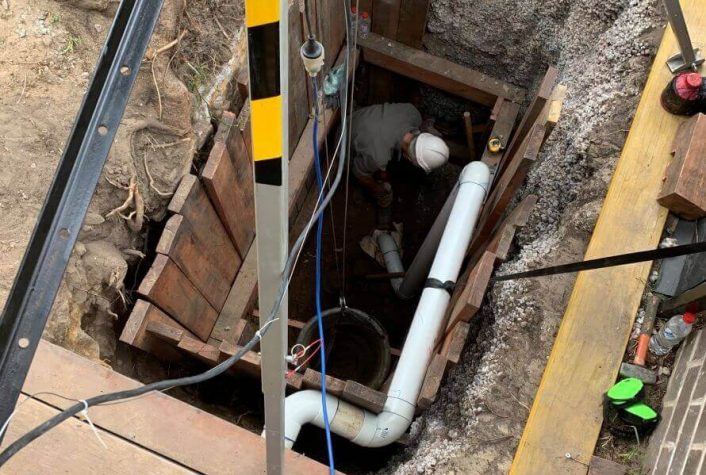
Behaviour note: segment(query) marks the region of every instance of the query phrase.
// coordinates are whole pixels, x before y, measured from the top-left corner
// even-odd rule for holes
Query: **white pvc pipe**
[[[379,234],[377,238],[378,246],[383,255],[384,262],[388,273],[399,273],[404,272],[404,267],[402,263],[397,244],[389,233],[384,232]],[[403,277],[395,277],[390,279],[391,284],[395,292],[398,293],[401,283],[402,285]]]
[[[450,293],[445,289],[430,287],[428,283],[422,294],[394,374],[383,410],[380,414],[375,414],[329,395],[326,400],[332,431],[359,445],[369,447],[382,447],[395,441],[407,430],[413,419],[417,400],[450,300]],[[465,167],[461,173],[459,190],[433,262],[428,279],[443,283],[456,281],[487,191],[490,175],[488,167],[481,162],[473,162]],[[320,391],[308,390],[295,393],[285,399],[285,437],[287,446],[291,448],[303,424],[312,423],[322,428],[324,424]]]

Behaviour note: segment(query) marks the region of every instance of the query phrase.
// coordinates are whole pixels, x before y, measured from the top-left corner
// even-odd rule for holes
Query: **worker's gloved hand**
[[[393,198],[393,193],[392,188],[390,184],[385,182],[380,184],[380,185],[374,194],[374,198],[376,201],[378,207],[383,208],[389,208],[392,206]]]

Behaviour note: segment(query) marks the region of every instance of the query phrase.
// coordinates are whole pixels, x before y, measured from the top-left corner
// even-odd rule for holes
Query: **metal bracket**
[[[666,63],[670,71],[674,74],[685,71],[696,71],[703,64],[705,60],[701,54],[700,50],[697,48],[693,50],[694,59],[691,63],[686,61],[681,53],[676,54],[669,58]]]
[[[125,109],[143,57],[159,15],[163,1],[123,0],[120,4],[105,44],[100,54],[95,73],[70,133],[66,147],[6,303],[0,322],[0,420],[6,421],[13,412],[57,293],[64,273]]]
[[[704,63],[704,59],[700,54],[699,49],[695,49],[691,41],[687,26],[679,0],[663,0],[664,5],[668,15],[668,20],[677,39],[681,52],[669,58],[666,63],[670,71],[674,74],[684,71],[690,70],[697,71],[700,65]]]

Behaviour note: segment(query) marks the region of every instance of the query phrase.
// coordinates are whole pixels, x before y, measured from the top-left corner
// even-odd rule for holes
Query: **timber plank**
[[[525,226],[529,218],[530,214],[539,199],[536,195],[528,195],[517,206],[503,221],[497,228],[486,249],[488,251],[492,252],[496,255],[497,261],[503,262],[507,259],[517,228]]]
[[[27,448],[11,458],[3,468],[4,473],[21,474],[53,473],[74,474],[96,473],[105,474],[146,473],[160,475],[197,473],[141,448],[102,429],[97,429],[101,439],[106,444],[107,450],[99,442],[90,426],[76,418],[70,418],[49,431]],[[3,448],[46,420],[58,414],[58,410],[45,403],[32,399],[25,401],[28,396],[24,395],[20,397],[23,404],[19,406],[3,442]]]
[[[168,206],[168,210],[173,213],[182,215],[190,225],[194,235],[201,244],[213,247],[218,250],[225,265],[235,266],[240,257],[237,252],[209,199],[207,194],[196,176],[189,174],[183,177]]]
[[[369,63],[424,83],[453,94],[490,107],[494,105],[498,97],[505,97],[514,102],[521,102],[524,98],[525,93],[523,89],[447,60],[407,46],[371,32],[367,38],[359,38],[358,43],[363,49],[363,59]]]
[[[265,474],[265,442],[258,435],[165,394],[157,392],[125,402],[118,406],[97,406],[89,409],[90,416],[96,426],[141,448],[170,459],[197,472],[217,475],[233,473],[235,466],[240,474]],[[62,409],[72,405],[74,401],[66,401],[42,392],[52,392],[76,399],[86,398],[98,394],[133,389],[142,384],[126,377],[98,363],[42,340],[39,345],[23,389],[24,394],[31,394],[53,406]],[[80,464],[95,446],[98,455],[108,462],[114,462],[118,473],[160,473],[149,467],[143,469],[130,455],[115,463],[111,455],[113,444],[109,443],[110,451],[103,450],[88,427],[89,438],[84,439],[79,431],[84,432],[80,426],[64,433],[59,433],[64,423],[35,442],[17,455],[18,466],[33,467],[32,463],[27,464],[18,462],[47,457],[54,463],[44,473],[85,473],[90,464]],[[320,463],[286,449],[285,460],[288,474],[305,475],[328,473]],[[71,455],[69,462],[64,463],[54,451],[57,446]],[[101,471],[101,460],[95,460],[94,473],[113,473]],[[60,442],[55,444],[48,442],[53,433],[60,434]],[[179,473],[177,467],[168,473]],[[61,470],[65,465],[68,471]]]
[[[254,351],[247,351],[235,365],[234,368],[241,370],[255,377],[260,378],[261,364],[261,357],[259,353]],[[227,359],[228,357],[233,356],[240,347],[234,345],[227,341],[223,341],[220,345],[219,350],[221,354],[220,357],[221,360]]]
[[[155,321],[153,321],[148,323],[146,328],[147,332],[173,345],[177,345],[184,336],[185,333],[183,329],[171,325],[166,323]]]
[[[447,336],[441,351],[440,354],[446,357],[449,363],[453,366],[459,363],[470,329],[470,324],[466,322],[460,322],[456,323],[451,331]]]
[[[468,254],[472,255],[486,243],[496,228],[499,220],[505,212],[508,205],[524,181],[530,169],[537,157],[545,135],[545,129],[544,125],[537,124],[525,139],[515,155],[509,158],[507,169],[496,185],[486,201]]]
[[[511,474],[537,474],[556,473],[585,475],[602,425],[602,393],[615,382],[652,264],[647,262],[579,273],[538,390],[511,468]],[[672,76],[663,63],[679,48],[671,28],[667,27],[620,158],[617,165],[585,256],[585,260],[658,247],[668,212],[657,203],[664,170],[671,158],[671,145],[678,128],[685,119],[667,113],[660,106],[660,94]],[[695,47],[706,47],[706,11],[701,0],[682,0],[681,5],[688,22]],[[563,457],[568,452],[581,463]]]
[[[427,410],[436,399],[446,369],[447,361],[446,357],[435,353],[427,371],[417,402],[418,409]]]
[[[236,274],[241,264],[239,256],[235,253],[227,255],[224,260],[219,248],[203,243],[198,239],[190,223],[181,214],[170,217],[166,224],[156,248],[157,252],[170,257],[189,280],[201,293],[216,310],[222,308]]]
[[[216,340],[234,342],[240,335],[236,333],[238,321],[244,316],[248,314],[255,307],[257,299],[257,254],[253,248],[247,255],[236,278],[218,318],[211,335]]]
[[[383,37],[394,39],[397,37],[399,20],[400,0],[376,0],[373,4],[373,16],[371,20],[371,31]],[[385,69],[379,68],[370,68],[370,82],[368,96],[369,103],[379,103],[392,102],[393,80],[393,76],[391,72]]]
[[[546,125],[545,140],[547,139],[559,121],[561,116],[565,99],[568,92],[567,86],[559,83],[555,88],[548,103],[545,105],[545,109],[542,113],[542,119],[544,119]]]
[[[181,354],[160,338],[155,335],[148,332],[149,326],[154,323],[167,326],[175,330],[190,334],[185,328],[156,306],[142,299],[138,299],[134,306],[123,330],[120,336],[120,341],[154,355],[163,360],[177,360],[181,358]]]
[[[252,246],[245,258],[215,325],[211,337],[221,341],[229,341],[233,343],[234,329],[238,320],[244,316],[250,314],[255,307],[257,300],[257,255],[255,246]],[[308,192],[306,183],[313,169],[313,145],[310,140],[302,140],[291,158],[289,165],[289,211],[291,231],[290,235],[298,235],[304,228],[308,221],[309,216],[302,216],[296,212],[298,202],[303,202]],[[319,127],[319,145],[323,143],[324,138],[331,130],[338,120],[339,114],[328,109],[326,116],[327,122],[324,127]],[[310,120],[304,132],[304,136],[313,134],[313,121]]]
[[[486,251],[476,265],[473,267],[463,290],[451,313],[447,326],[446,334],[453,330],[454,326],[460,322],[466,322],[470,321],[480,309],[493,271],[496,260],[496,256],[493,252]]]
[[[218,316],[218,313],[171,259],[164,255],[158,254],[152,266],[138,288],[138,294],[154,304],[201,339],[207,340]]]
[[[346,32],[344,21],[343,3],[339,0],[315,0],[316,4],[316,22],[319,27],[319,39],[324,46],[326,52],[325,63],[325,69],[331,68],[334,64],[345,38]],[[301,62],[297,55],[297,63]]]
[[[503,145],[503,149],[507,148],[520,108],[519,104],[506,100],[502,100],[499,111],[495,115],[495,121],[490,136],[492,138],[498,138]],[[502,151],[495,153],[490,152],[486,146],[484,149],[481,160],[492,169],[497,166],[502,155]]]
[[[225,142],[215,142],[201,174],[204,187],[227,233],[235,246],[239,256],[244,256],[249,249],[255,235],[254,214],[254,198],[252,192],[252,165],[247,160],[247,156],[242,156],[238,168],[234,166],[231,156]],[[235,134],[240,135],[236,130]]]
[[[417,49],[421,48],[424,34],[426,30],[427,18],[430,3],[429,0],[402,0],[400,5],[399,24],[397,34],[397,40],[402,43]]]
[[[303,42],[303,34],[304,24],[298,2],[291,2],[289,8],[289,74],[288,78],[289,124],[289,155],[293,154],[308,120],[310,111],[308,91],[308,84],[309,78],[302,65],[300,57],[300,48]],[[328,49],[326,54],[332,54]]]
[[[523,117],[507,148],[506,152],[500,162],[494,178],[495,183],[501,178],[513,157],[514,157],[522,145],[526,138],[537,124],[544,126],[546,132],[546,117],[543,124],[540,119],[543,112],[553,93],[555,84],[558,77],[558,70],[552,66],[549,66],[536,94],[533,99]]]
[[[321,389],[322,376],[320,372],[307,367],[304,373],[302,384],[303,387],[309,389]],[[327,393],[340,397],[342,395],[346,385],[346,382],[340,379],[327,375],[326,379]]]
[[[385,393],[372,389],[353,380],[347,380],[340,398],[342,399],[377,414],[382,413],[387,396]]]
[[[699,113],[687,121],[680,128],[674,140],[673,153],[674,157],[665,171],[665,178],[658,202],[678,216],[688,220],[694,220],[706,216],[706,198],[703,191],[706,184],[706,170],[703,163],[703,158],[706,154],[706,115]]]

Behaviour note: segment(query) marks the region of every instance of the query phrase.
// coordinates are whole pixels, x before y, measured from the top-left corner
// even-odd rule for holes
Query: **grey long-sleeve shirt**
[[[400,142],[406,133],[419,128],[422,123],[422,117],[418,110],[411,104],[402,103],[398,104],[391,104],[387,103],[367,107],[357,110],[352,117],[351,142],[353,157],[352,169],[356,177],[373,175],[377,170],[385,170],[388,164],[399,152]]]

